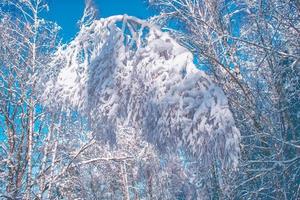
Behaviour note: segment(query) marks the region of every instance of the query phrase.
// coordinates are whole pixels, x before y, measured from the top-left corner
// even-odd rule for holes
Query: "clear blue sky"
[[[46,15],[46,18],[56,22],[56,23],[62,27],[62,31],[61,33],[64,41],[69,41],[73,37],[74,37],[78,30],[77,21],[81,18],[84,7],[84,0],[47,0],[50,10]],[[123,14],[132,15],[141,18],[145,19],[152,15],[152,13],[148,7],[146,1],[148,0],[95,0],[96,5],[100,11],[100,17],[106,17],[119,14]]]

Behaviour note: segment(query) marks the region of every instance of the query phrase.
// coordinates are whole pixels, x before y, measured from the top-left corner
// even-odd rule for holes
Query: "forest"
[[[44,199],[89,200],[235,200],[249,199],[276,200],[300,200],[300,0],[141,0],[154,15],[146,19],[124,14],[101,17],[101,8],[92,0],[85,0],[85,7],[77,23],[78,31],[74,37],[68,41],[62,40],[62,29],[58,23],[45,17],[50,8],[47,0],[0,0],[0,200],[40,200]]]

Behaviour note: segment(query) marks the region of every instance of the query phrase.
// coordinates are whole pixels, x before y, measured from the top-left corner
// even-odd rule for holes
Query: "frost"
[[[146,22],[133,17],[125,16],[114,16],[109,18],[96,21],[88,27],[83,27],[76,38],[68,45],[60,49],[56,54],[56,58],[52,65],[57,73],[53,72],[44,94],[45,98],[50,105],[54,103],[78,109],[90,116],[92,127],[99,135],[105,139],[115,138],[114,131],[118,127],[128,127],[142,133],[147,140],[154,143],[157,147],[163,151],[171,150],[181,145],[202,161],[203,165],[210,164],[213,159],[219,159],[224,167],[236,167],[239,153],[239,131],[235,126],[233,118],[227,104],[227,100],[221,89],[214,84],[206,74],[200,71],[194,66],[192,54],[186,49],[178,44],[169,34]]]

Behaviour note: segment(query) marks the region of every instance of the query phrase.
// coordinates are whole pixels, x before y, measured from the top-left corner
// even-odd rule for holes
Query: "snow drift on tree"
[[[238,161],[240,136],[228,107],[227,100],[222,90],[213,83],[207,75],[197,69],[193,63],[193,56],[188,50],[181,46],[165,32],[147,22],[128,16],[114,16],[109,18],[98,20],[87,27],[83,27],[76,38],[57,52],[55,60],[52,65],[53,69],[44,94],[49,105],[55,103],[78,109],[90,116],[92,127],[102,139],[114,140],[116,127],[131,127],[163,151],[179,147],[183,147],[202,161],[203,165],[209,164],[214,159],[220,160],[223,167],[236,167]]]

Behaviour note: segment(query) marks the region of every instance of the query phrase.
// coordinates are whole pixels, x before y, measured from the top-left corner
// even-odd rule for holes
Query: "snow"
[[[89,27],[84,26],[75,39],[58,51],[55,60],[52,65],[52,74],[44,94],[45,102],[49,105],[54,103],[77,109],[90,116],[93,129],[100,135],[105,135],[106,139],[114,138],[114,136],[105,134],[105,130],[109,130],[110,134],[118,127],[129,127],[139,133],[141,132],[146,139],[154,144],[163,151],[171,150],[182,145],[191,153],[203,161],[203,165],[209,165],[212,160],[212,154],[220,159],[224,167],[236,167],[239,154],[239,147],[240,133],[236,127],[225,96],[221,89],[215,85],[205,73],[198,70],[193,63],[193,56],[188,50],[181,46],[167,33],[145,21],[124,15],[125,16],[115,16],[95,21]],[[117,23],[122,22],[122,29]],[[99,124],[103,127],[108,127],[99,129]]]

